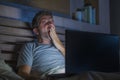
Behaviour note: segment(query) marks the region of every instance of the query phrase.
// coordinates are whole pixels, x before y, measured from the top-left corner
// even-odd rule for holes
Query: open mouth
[[[48,31],[48,36],[49,40],[51,40],[50,33],[50,31]]]

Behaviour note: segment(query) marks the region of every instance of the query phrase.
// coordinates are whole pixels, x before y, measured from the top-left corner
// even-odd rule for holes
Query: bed
[[[30,23],[28,23],[21,21],[13,19],[7,18],[5,18],[1,17],[0,20],[0,80],[24,80],[24,79],[20,77],[20,76],[16,74],[17,70],[16,66],[17,60],[19,54],[18,53],[22,46],[25,42],[34,40],[35,38],[34,34],[33,34],[31,29],[30,27]],[[64,74],[60,75],[62,74],[52,76],[48,76],[47,80],[120,80],[120,74],[118,73],[109,73],[99,72],[89,71],[91,72],[86,72],[78,74]],[[63,43],[65,46],[65,28],[60,27],[56,27],[56,30],[58,35],[60,39]]]

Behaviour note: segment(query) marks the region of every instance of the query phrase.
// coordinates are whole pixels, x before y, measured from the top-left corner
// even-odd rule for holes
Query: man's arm
[[[65,50],[64,46],[60,40],[57,35],[54,27],[52,27],[50,30],[50,36],[55,46],[60,50],[63,55],[64,57],[65,55]],[[53,26],[55,25],[51,25]]]
[[[19,75],[24,78],[26,79],[29,78],[30,75],[31,67],[27,65],[23,65],[19,67],[18,70],[18,75]]]
[[[32,50],[31,47],[32,47],[31,43],[28,43],[24,44],[24,45],[19,53],[18,62],[17,61],[18,75],[19,75],[24,78],[26,79],[29,78],[30,77],[31,67],[33,58],[32,54]],[[30,79],[28,79],[28,80],[29,80]]]
[[[18,70],[18,75],[19,75],[25,79],[26,80],[36,80],[41,78],[37,76],[30,75],[31,69],[31,67],[27,65],[23,65],[19,67]]]

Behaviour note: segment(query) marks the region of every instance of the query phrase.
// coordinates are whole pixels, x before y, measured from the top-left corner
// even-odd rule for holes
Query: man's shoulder
[[[37,42],[35,41],[29,41],[24,44],[33,44]]]
[[[34,41],[28,41],[24,43],[25,44],[23,45],[34,44]]]
[[[37,42],[35,41],[31,41],[27,42],[23,45],[28,46],[33,46],[37,44]]]

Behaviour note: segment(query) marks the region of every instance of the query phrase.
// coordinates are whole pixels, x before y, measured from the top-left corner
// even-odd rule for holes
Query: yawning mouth
[[[48,35],[47,33],[49,40],[51,40],[50,33],[50,29],[48,29]]]

